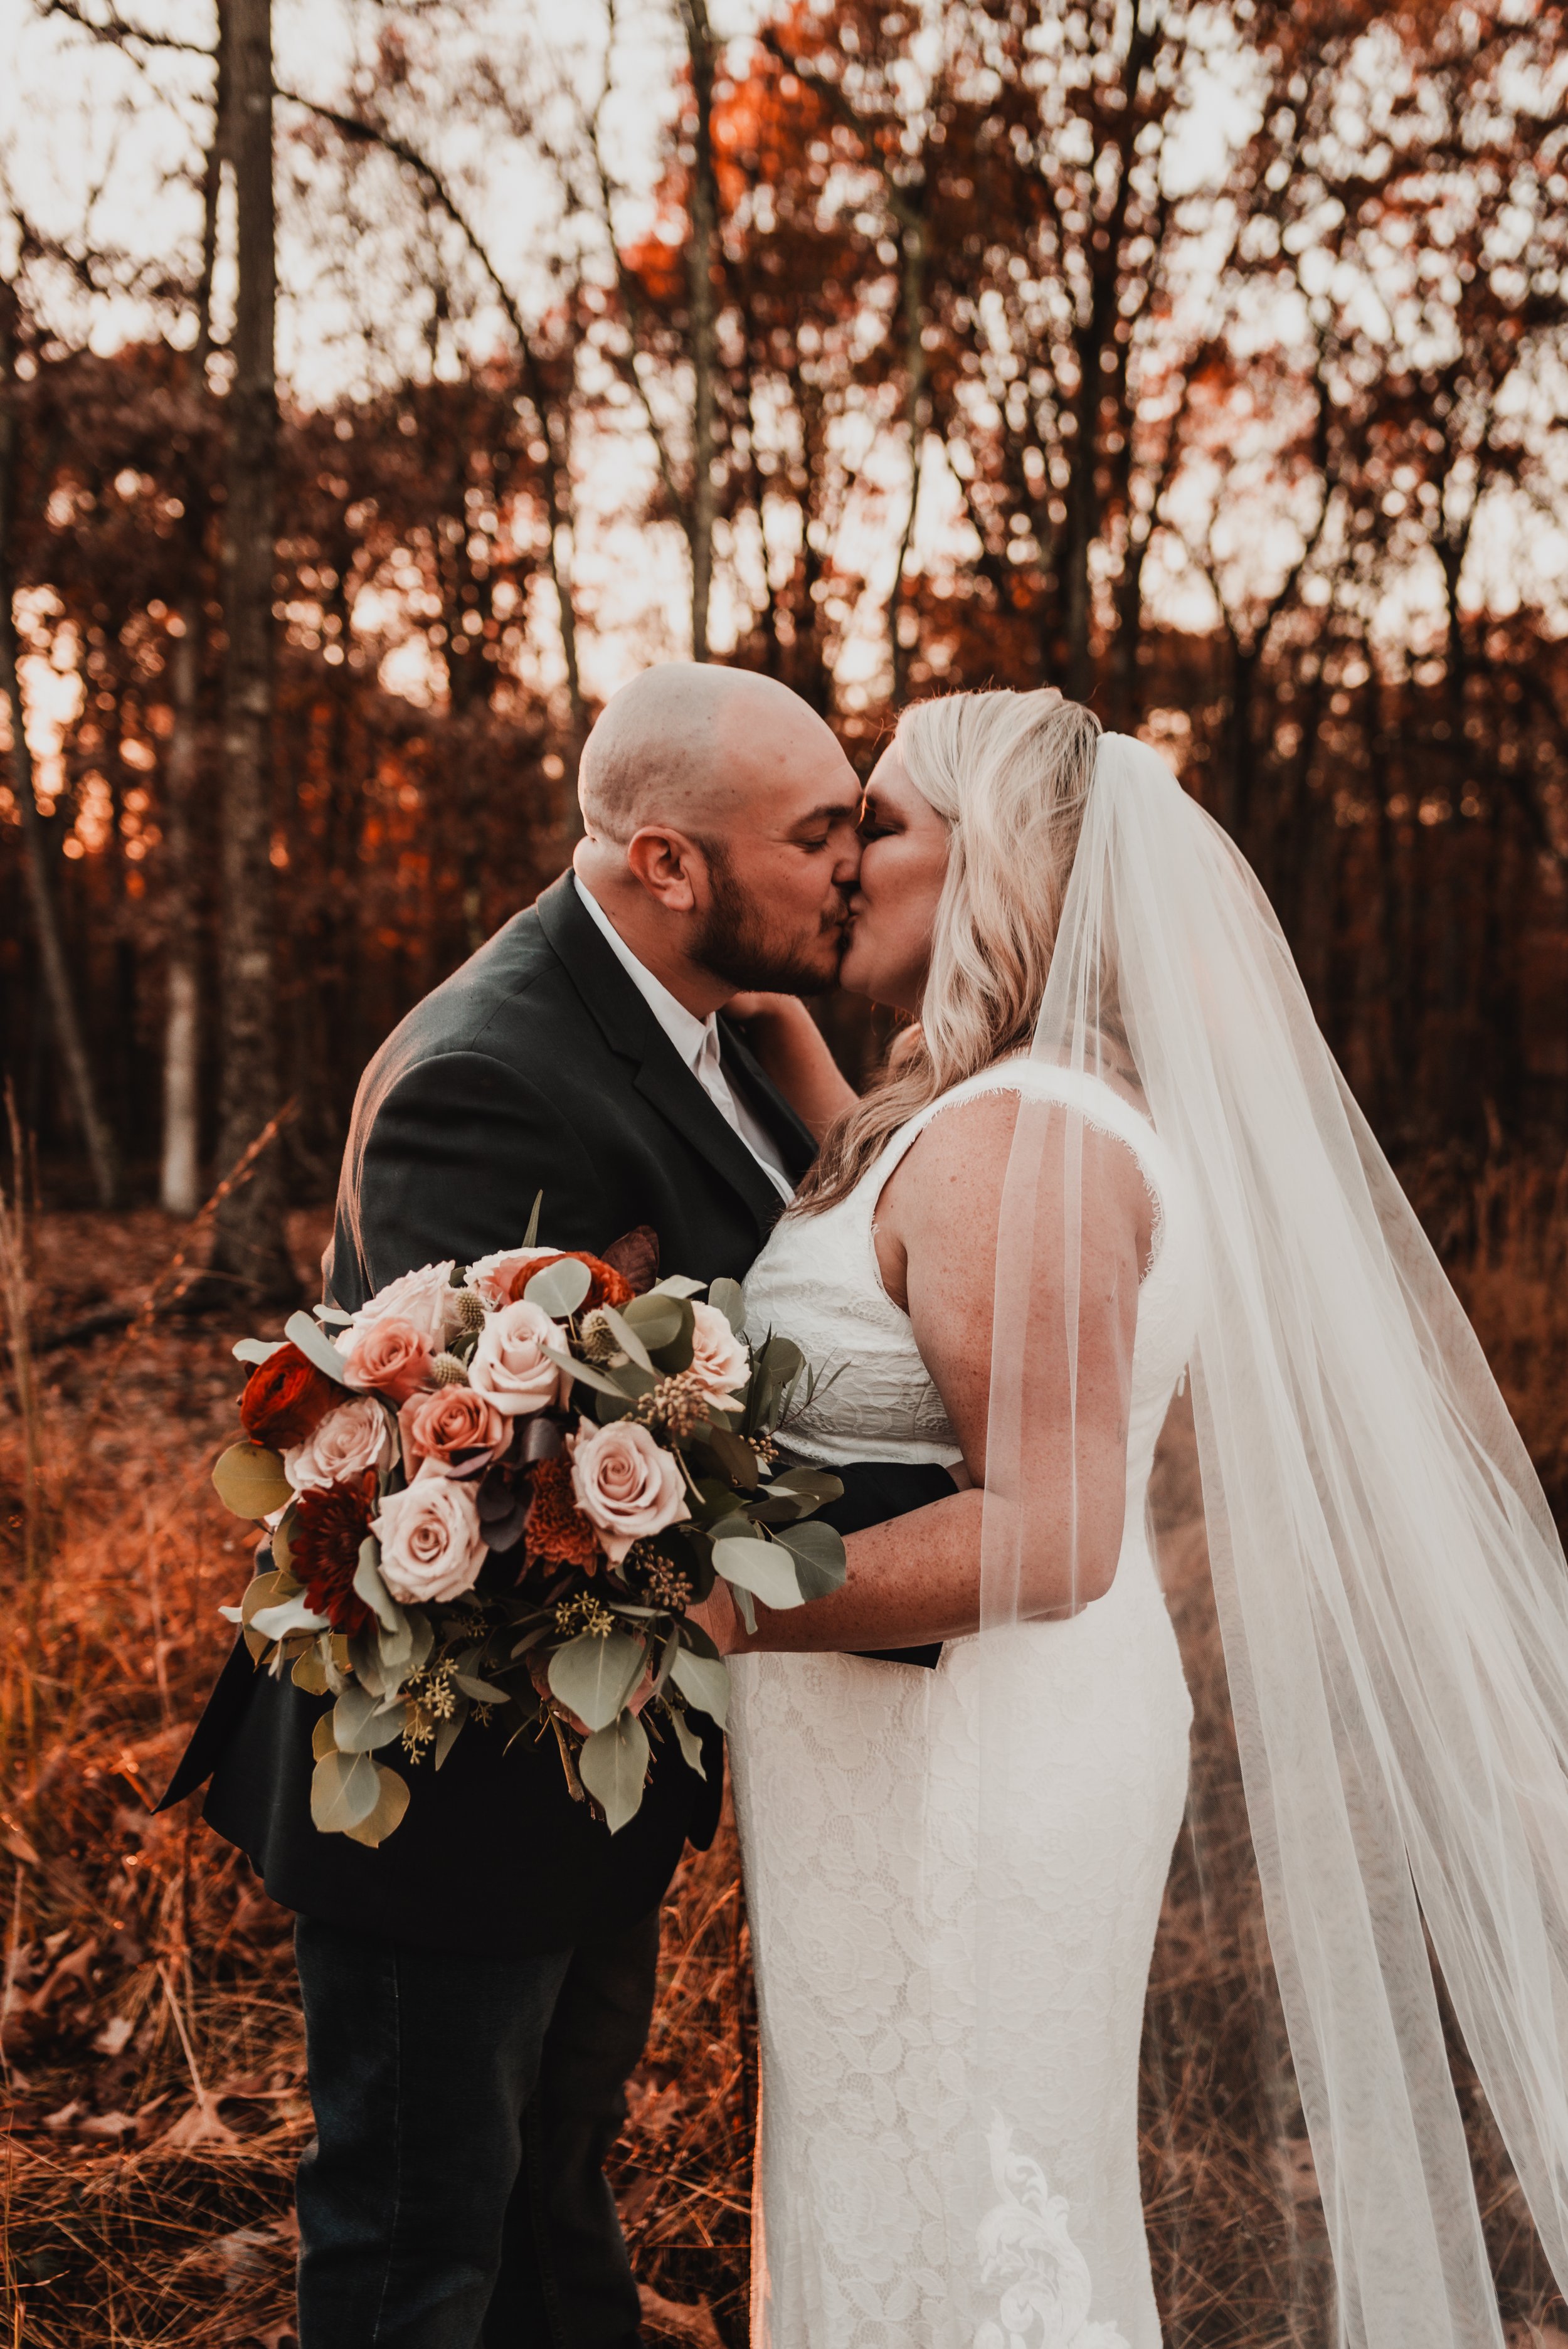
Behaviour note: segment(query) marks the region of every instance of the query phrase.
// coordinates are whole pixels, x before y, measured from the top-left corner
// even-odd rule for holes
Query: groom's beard
[[[692,949],[693,959],[703,968],[731,984],[738,990],[806,995],[824,994],[834,987],[844,945],[848,899],[841,892],[838,918],[821,926],[811,940],[780,938],[771,933],[761,909],[736,880],[725,843],[701,842],[708,865],[712,900],[706,922]]]

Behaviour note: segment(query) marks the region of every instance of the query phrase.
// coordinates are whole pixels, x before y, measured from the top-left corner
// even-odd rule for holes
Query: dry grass
[[[206,1485],[206,1465],[232,1426],[234,1327],[209,1316],[37,1355],[37,1493],[29,1506],[26,1433],[10,1383],[0,1404],[0,1564],[13,1627],[0,1666],[0,1895],[9,2155],[0,2189],[0,2251],[7,2303],[0,2340],[31,2349],[284,2343],[291,2339],[292,2169],[310,2129],[286,1918],[261,1896],[234,1856],[191,1818],[151,1819],[143,1796],[161,1785],[225,1643],[215,1610],[244,1578],[243,1543]],[[1207,1591],[1190,1433],[1172,1420],[1158,1496],[1167,1577],[1199,1711],[1193,1805],[1167,1900],[1146,2030],[1145,2181],[1170,2349],[1259,2349],[1327,2342],[1323,2222],[1271,1991]],[[617,2159],[617,2189],[640,2277],[669,2313],[650,2307],[650,2335],[738,2349],[744,2343],[754,2066],[746,1929],[728,1830],[712,1853],[690,1860],[669,1899],[661,2005]],[[1568,1205],[1560,1184],[1533,1172],[1487,1174],[1466,1193],[1444,1168],[1434,1189],[1463,1287],[1525,1432],[1561,1497],[1568,1476]],[[50,1216],[36,1231],[26,1299],[36,1337],[148,1285],[179,1236],[151,1211],[122,1217]],[[1473,2140],[1506,2315],[1522,2326],[1564,2322],[1501,2154],[1478,2121]],[[320,1247],[319,1219],[297,1219],[302,1280]]]

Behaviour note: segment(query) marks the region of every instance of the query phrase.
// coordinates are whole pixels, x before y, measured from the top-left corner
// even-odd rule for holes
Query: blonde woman
[[[969,2344],[996,2292],[982,2293],[976,2255],[979,2186],[970,2135],[985,2019],[975,1988],[983,1698],[1013,1707],[1020,1744],[1009,1760],[1031,1792],[1013,1847],[1009,1895],[1028,1911],[1028,1970],[1010,1988],[1029,2024],[1014,2051],[1013,2122],[1068,2210],[1068,2250],[1132,2349],[1159,2340],[1137,2176],[1137,2071],[1142,2002],[1161,1893],[1184,1803],[1190,1700],[1144,1533],[1143,1500],[1156,1437],[1191,1341],[1192,1268],[1178,1179],[1146,1118],[1131,1075],[1077,1081],[1095,1093],[1083,1180],[1099,1205],[1087,1261],[1075,1483],[1060,1473],[1061,1423],[1042,1432],[1024,1502],[1055,1557],[1004,1690],[983,1690],[978,1621],[998,1232],[1020,1100],[1057,1095],[1062,1075],[1029,1061],[1099,729],[1090,714],[1051,695],[986,695],[921,704],[907,714],[869,784],[843,986],[921,1019],[919,1036],[861,1103],[815,1050],[799,1011],[774,1013],[773,1071],[810,1122],[839,1110],[814,1169],[747,1279],[748,1325],[787,1327],[834,1378],[788,1438],[804,1458],[942,1463],[964,1489],[917,1514],[851,1537],[845,1588],[797,1612],[763,1616],[754,1640],[729,1618],[723,1640],[734,1651],[730,1745],[758,1986],[764,2078],[755,2338],[784,2349]],[[862,1660],[864,1652],[941,1641],[935,1671]]]
[[[843,983],[918,1019],[918,1034],[861,1102],[839,1082],[798,1007],[765,1015],[775,1071],[823,1147],[745,1284],[749,1328],[785,1327],[831,1371],[789,1429],[805,1458],[942,1463],[958,1489],[922,1511],[851,1536],[843,1588],[803,1609],[713,1624],[732,1661],[731,1749],[758,1989],[763,2089],[753,2274],[757,2349],[1156,2349],[1161,2333],[1139,2193],[1137,2061],[1161,1895],[1185,1799],[1190,1705],[1144,1524],[1153,1447],[1174,1388],[1191,1374],[1216,1599],[1268,1931],[1333,2251],[1340,2333],[1361,2349],[1501,2349],[1502,2337],[1428,1951],[1430,1946],[1561,2288],[1568,2283],[1568,1567],[1540,1487],[1464,1317],[1319,1034],[1284,938],[1245,863],[1153,752],[1051,694],[984,693],[908,710],[870,785]],[[872,1654],[935,1641],[942,1660],[923,1672]]]

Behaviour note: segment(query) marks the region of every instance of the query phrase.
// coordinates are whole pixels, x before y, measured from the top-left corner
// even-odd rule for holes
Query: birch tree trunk
[[[99,1206],[108,1209],[117,1203],[117,1170],[112,1138],[100,1111],[78,1014],[48,868],[48,846],[37,805],[19,672],[19,651],[15,625],[15,576],[14,553],[18,450],[15,403],[15,295],[10,285],[0,285],[0,688],[7,703],[12,740],[11,775],[22,836],[26,881],[55,1041],[64,1061],[68,1092],[91,1167]]]
[[[273,613],[277,411],[274,364],[275,282],[271,0],[225,0],[229,104],[228,142],[235,184],[238,266],[223,531],[224,605],[228,644],[222,732],[220,1173],[232,1168],[278,1107],[273,959]],[[282,1173],[275,1151],[267,1151],[220,1211],[212,1266],[242,1281],[258,1301],[296,1297],[298,1288],[285,1246]]]
[[[191,588],[181,599],[170,661],[174,721],[166,766],[163,849],[167,944],[163,1079],[163,1139],[160,1199],[166,1212],[185,1217],[194,1215],[200,1203],[200,910],[193,822],[201,780],[202,644],[204,639],[203,574],[209,512],[204,463],[199,448],[185,471],[183,534]],[[202,254],[196,295],[197,334],[188,360],[195,400],[207,401],[206,369],[211,348],[211,304],[227,99],[224,14],[220,14],[213,130],[204,173]]]

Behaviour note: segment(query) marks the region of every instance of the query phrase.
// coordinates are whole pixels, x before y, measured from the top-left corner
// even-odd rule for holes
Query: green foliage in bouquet
[[[756,1604],[791,1609],[840,1587],[846,1570],[841,1537],[812,1514],[842,1490],[830,1473],[785,1461],[776,1439],[818,1385],[798,1346],[781,1333],[747,1341],[738,1284],[655,1278],[653,1234],[634,1233],[599,1257],[537,1246],[538,1202],[526,1240],[473,1266],[431,1265],[390,1285],[352,1318],[323,1308],[290,1318],[281,1344],[245,1340],[234,1352],[253,1368],[240,1407],[245,1436],[222,1455],[212,1481],[229,1508],[269,1526],[269,1562],[230,1614],[261,1667],[335,1702],[315,1724],[312,1814],[317,1828],[376,1846],[397,1827],[408,1804],[408,1782],[386,1756],[439,1768],[470,1722],[508,1738],[552,1736],[571,1789],[617,1832],[638,1811],[656,1744],[671,1742],[687,1766],[706,1775],[693,1713],[724,1726],[727,1668],[692,1612],[722,1578],[750,1629]]]

